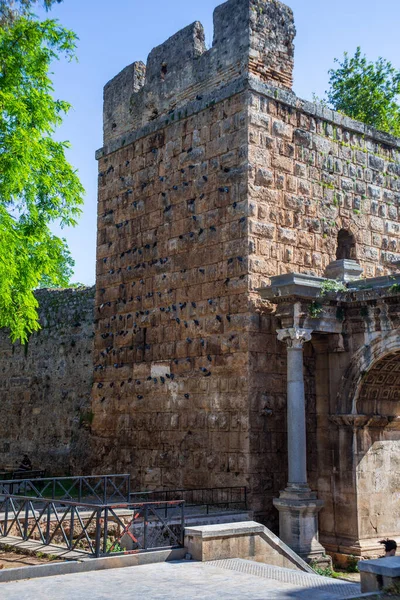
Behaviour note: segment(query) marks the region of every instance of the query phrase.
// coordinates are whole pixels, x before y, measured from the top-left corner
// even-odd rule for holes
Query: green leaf
[[[67,286],[72,272],[73,262],[63,239],[51,234],[50,225],[58,222],[62,227],[74,225],[81,211],[84,191],[75,170],[66,160],[65,153],[67,142],[54,141],[53,134],[62,121],[62,115],[68,112],[70,105],[62,100],[54,99],[52,82],[49,73],[52,61],[64,56],[70,59],[75,57],[76,35],[53,20],[38,21],[30,14],[13,18],[0,29],[0,327],[10,328],[12,340],[26,341],[30,333],[38,329],[37,303],[33,293],[34,289],[45,284]],[[31,2],[20,2],[22,8],[28,9]]]
[[[345,52],[342,62],[335,58],[338,68],[330,70],[330,88],[326,93],[329,104],[336,110],[375,128],[400,137],[400,71],[396,70],[392,63],[380,57],[375,63],[369,62],[359,46],[352,58]]]

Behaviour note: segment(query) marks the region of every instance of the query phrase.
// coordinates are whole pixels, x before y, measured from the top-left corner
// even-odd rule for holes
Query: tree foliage
[[[380,58],[375,62],[369,62],[359,46],[354,56],[350,57],[346,52],[342,61],[335,59],[339,68],[330,70],[330,88],[327,93],[327,100],[334,109],[339,111],[354,119],[361,121],[378,129],[400,137],[400,72],[386,59]]]
[[[3,26],[10,23],[20,16],[27,16],[35,6],[41,6],[48,10],[50,9],[53,4],[62,2],[62,0],[0,0],[0,24]]]
[[[53,133],[70,107],[65,101],[54,99],[52,84],[49,73],[51,62],[63,55],[70,59],[75,56],[76,37],[74,33],[63,28],[54,20],[39,21],[28,15],[17,18],[0,28],[0,327],[9,327],[13,340],[26,341],[29,333],[39,328],[37,317],[37,304],[33,291],[45,278],[57,285],[68,285],[69,271],[66,264],[67,251],[65,241],[52,234],[49,226],[56,221],[62,227],[76,224],[82,202],[83,190],[76,173],[64,155],[69,143],[54,141]]]

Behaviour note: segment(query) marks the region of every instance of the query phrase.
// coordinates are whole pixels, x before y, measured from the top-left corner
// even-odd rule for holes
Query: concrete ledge
[[[253,521],[245,522],[207,525],[185,528],[185,536],[197,536],[203,539],[218,537],[230,537],[233,535],[243,535],[249,533],[262,533],[264,530],[264,526]]]
[[[385,588],[389,588],[393,586],[400,587],[400,557],[388,557],[379,559],[359,562],[358,567],[361,574],[361,589],[363,593],[372,592],[380,592]]]
[[[378,559],[365,561],[361,561],[357,564],[360,572],[367,572],[377,574],[384,576],[393,577],[400,577],[400,557],[395,556],[393,557],[382,558]]]
[[[60,575],[104,570],[108,569],[121,568],[170,561],[182,560],[185,556],[186,552],[185,548],[172,549],[148,552],[144,552],[136,554],[97,558],[87,558],[77,561],[59,562],[52,564],[37,565],[29,567],[24,567],[0,570],[0,583],[36,578],[55,576]]]
[[[185,547],[195,560],[210,561],[233,558],[247,559],[271,565],[298,570],[315,574],[309,565],[268,529],[261,524],[253,521],[248,522],[221,524],[185,528]]]

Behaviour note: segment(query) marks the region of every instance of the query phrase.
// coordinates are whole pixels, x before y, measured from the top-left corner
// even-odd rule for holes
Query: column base
[[[323,562],[327,560],[325,550],[319,542],[318,535],[318,513],[323,506],[323,501],[317,499],[316,494],[312,492],[307,486],[290,486],[280,493],[280,497],[272,502],[279,512],[279,522],[280,538],[295,552],[308,562],[314,561],[318,563]]]

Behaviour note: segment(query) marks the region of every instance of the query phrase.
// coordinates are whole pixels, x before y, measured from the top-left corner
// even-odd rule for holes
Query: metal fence
[[[130,488],[131,482],[129,474],[112,474],[114,475],[91,476],[83,477],[33,478],[29,477],[17,479],[0,480],[0,495],[15,495],[56,500],[65,500],[103,504],[108,504],[116,502],[130,502]]]
[[[247,487],[236,487],[162,490],[131,492],[131,478],[129,474],[112,474],[112,475],[45,478],[35,478],[27,477],[18,479],[0,480],[0,495],[15,495],[56,500],[66,500],[78,502],[102,504],[108,504],[116,502],[169,502],[177,499],[185,501],[186,507],[197,507],[207,514],[220,510],[247,510]]]
[[[98,557],[118,553],[137,553],[143,551],[179,547],[183,547],[185,519],[184,501],[132,503],[97,505],[86,503],[7,495],[0,502],[0,538],[17,539],[25,541],[34,540],[45,545],[52,545],[63,548],[67,551],[78,551]],[[164,517],[165,513],[171,516]]]
[[[220,510],[247,510],[247,487],[226,487],[224,488],[209,488],[186,490],[182,489],[178,490],[167,490],[143,492],[134,492],[130,494],[130,501],[136,501],[167,502],[178,498],[184,501],[186,508],[193,507],[203,508],[206,514]]]
[[[6,471],[0,471],[0,480],[13,480],[27,478],[31,479],[44,478],[45,476],[45,470],[26,470],[16,469],[18,470]]]

